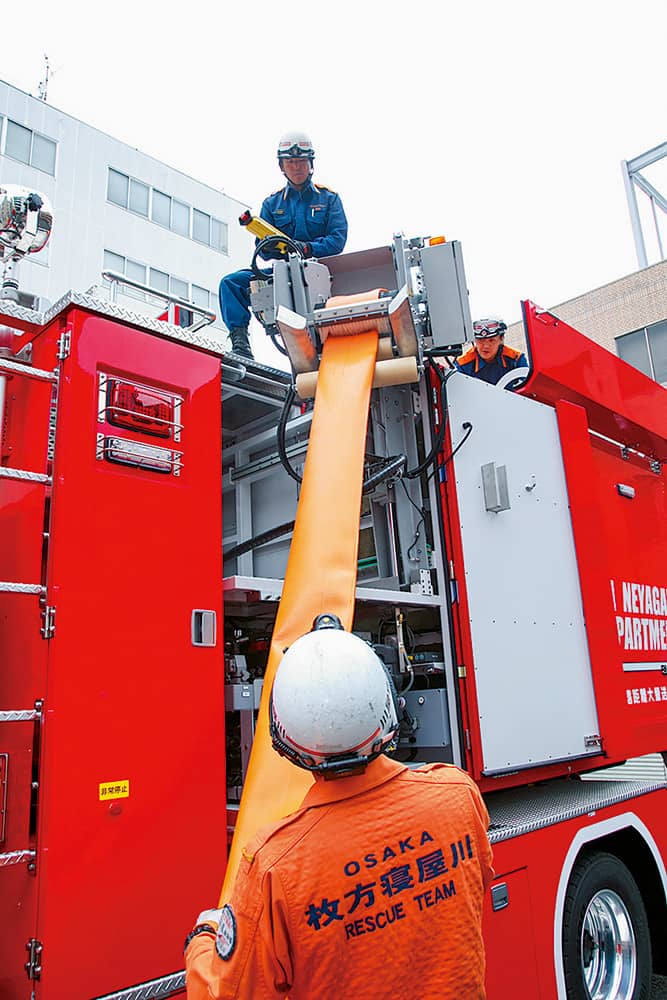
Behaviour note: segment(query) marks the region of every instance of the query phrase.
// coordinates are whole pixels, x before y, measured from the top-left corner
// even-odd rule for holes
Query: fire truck
[[[661,781],[605,781],[604,768],[667,748],[667,610],[666,543],[667,396],[664,389],[531,301],[522,303],[529,367],[497,387],[463,375],[450,364],[472,331],[461,247],[457,241],[397,235],[385,246],[315,262],[290,253],[253,285],[253,309],[289,363],[289,372],[223,352],[194,305],[171,299],[160,319],[128,310],[104,287],[68,293],[44,310],[6,273],[0,307],[0,997],[7,1000],[134,1000],[184,996],[183,940],[202,907],[215,905],[262,715],[264,680],[275,621],[290,599],[288,566],[310,478],[324,484],[311,518],[300,591],[316,603],[337,573],[351,580],[351,627],[378,650],[396,682],[403,717],[394,755],[409,766],[444,760],[466,769],[481,788],[490,813],[496,875],[486,902],[487,989],[490,1000],[637,1000],[648,996],[653,973],[667,973],[667,788]],[[356,441],[346,432],[352,367],[323,372],[327,343],[373,329],[372,381]],[[45,242],[51,222],[46,206],[7,190],[1,194],[6,266]],[[344,456],[349,445],[361,455],[351,566],[327,562],[332,520],[351,473]],[[331,437],[314,451],[317,420],[336,394]],[[112,289],[126,278],[107,274]]]

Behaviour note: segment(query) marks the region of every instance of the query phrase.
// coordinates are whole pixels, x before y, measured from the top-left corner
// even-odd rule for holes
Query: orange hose
[[[338,615],[347,631],[351,628],[354,611],[362,482],[369,403],[378,342],[377,330],[371,329],[352,336],[329,335],[323,349],[310,440],[283,590],[274,628],[255,735],[219,905],[230,898],[243,848],[260,828],[283,817],[298,808],[313,780],[309,773],[291,764],[272,749],[269,731],[269,697],[275,673],[285,648],[310,628],[316,615],[327,612]],[[364,294],[365,300],[377,296],[377,291]],[[336,299],[337,305],[355,299]]]

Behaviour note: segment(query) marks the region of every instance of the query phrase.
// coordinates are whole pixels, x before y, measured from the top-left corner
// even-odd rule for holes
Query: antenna
[[[49,64],[49,59],[47,54],[44,55],[45,66],[44,77],[40,82],[38,88],[38,99],[47,102],[47,93],[50,69]]]

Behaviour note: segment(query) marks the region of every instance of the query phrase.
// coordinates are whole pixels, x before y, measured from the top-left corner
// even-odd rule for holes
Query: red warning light
[[[172,438],[175,421],[173,396],[126,381],[115,379],[109,379],[107,389],[107,419],[112,425],[126,428],[154,436],[165,438]]]

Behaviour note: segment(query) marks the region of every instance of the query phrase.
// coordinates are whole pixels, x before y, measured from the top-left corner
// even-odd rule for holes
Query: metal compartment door
[[[568,501],[556,416],[552,408],[458,373],[447,384],[452,440],[459,441],[465,421],[473,425],[469,438],[453,460],[458,503],[483,757],[483,773],[487,775],[599,753],[595,738],[599,731]]]
[[[37,935],[45,948],[36,1000],[95,997],[140,984],[146,995],[163,996],[182,964],[182,936],[203,902],[215,899],[224,866],[226,830],[222,617],[221,416],[220,359],[187,345],[78,310],[71,313],[71,353],[64,362],[56,440],[48,595],[55,608],[55,631],[49,643],[37,868],[39,891]],[[138,946],[149,910],[157,915],[159,930]]]

